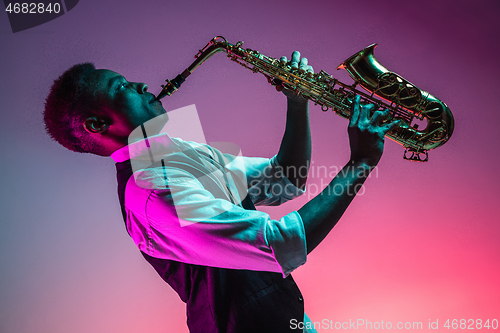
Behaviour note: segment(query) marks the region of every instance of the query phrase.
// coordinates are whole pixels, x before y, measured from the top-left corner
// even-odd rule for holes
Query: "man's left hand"
[[[300,72],[307,72],[314,73],[313,67],[308,64],[308,58],[301,58],[301,55],[299,51],[294,51],[292,54],[291,59],[289,63],[293,70],[297,70]],[[277,86],[277,90],[282,92],[288,99],[299,103],[303,103],[307,101],[306,99],[299,95],[297,95],[294,91],[284,88],[283,90],[283,86]],[[288,62],[286,56],[282,56],[280,59],[281,61]]]

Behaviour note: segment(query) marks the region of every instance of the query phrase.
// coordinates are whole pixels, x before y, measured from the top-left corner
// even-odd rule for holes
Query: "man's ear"
[[[105,120],[92,116],[93,117],[89,117],[84,121],[83,125],[86,131],[92,134],[97,133],[103,133],[109,129],[109,125]]]

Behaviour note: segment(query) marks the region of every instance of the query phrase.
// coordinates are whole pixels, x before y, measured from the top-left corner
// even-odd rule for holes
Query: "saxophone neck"
[[[162,85],[162,89],[156,98],[157,101],[166,96],[171,96],[174,92],[178,90],[181,85],[192,72],[204,62],[215,54],[221,52],[227,52],[229,48],[233,46],[232,44],[229,44],[225,38],[220,36],[214,38],[201,50],[198,53],[195,57],[195,61],[186,69],[182,73],[178,75],[172,80],[166,80],[166,84]],[[237,46],[241,45],[241,41]]]

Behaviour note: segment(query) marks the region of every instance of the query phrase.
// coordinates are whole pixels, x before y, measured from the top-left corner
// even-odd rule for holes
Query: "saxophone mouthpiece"
[[[177,75],[173,80],[166,80],[167,84],[166,85],[162,85],[162,90],[158,95],[155,100],[159,101],[162,98],[166,96],[171,96],[174,92],[178,90],[178,89],[185,80],[187,76],[189,76],[190,73],[186,70],[181,74]]]
[[[163,85],[162,88],[163,88],[161,92],[156,96],[154,101],[158,101],[167,95],[168,94],[164,91],[166,91]]]

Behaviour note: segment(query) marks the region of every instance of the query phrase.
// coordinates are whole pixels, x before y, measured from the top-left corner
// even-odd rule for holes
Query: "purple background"
[[[174,77],[192,62],[194,54],[213,37],[221,34],[231,42],[245,41],[244,45],[276,58],[299,49],[317,71],[324,70],[347,83],[351,82],[346,73],[334,70],[343,60],[373,42],[380,43],[375,55],[383,65],[446,102],[456,117],[455,133],[448,144],[430,153],[430,161],[423,165],[402,160],[403,148],[389,141],[376,178],[368,179],[364,194],[356,199],[333,232],[294,275],[305,296],[306,311],[313,321],[365,319],[374,322],[405,322],[439,320],[440,329],[447,319],[500,319],[500,294],[499,141],[498,136],[499,48],[499,1],[224,1],[82,1],[72,10],[58,19],[20,33],[12,34],[6,14],[0,14],[0,64],[1,155],[0,332],[76,332],[186,332],[184,305],[170,287],[163,282],[142,258],[124,229],[115,189],[114,163],[109,159],[72,153],[54,143],[44,134],[41,112],[51,82],[72,64],[86,61],[123,73],[128,80],[146,82],[155,94],[164,79]],[[286,98],[267,85],[264,77],[244,69],[218,54],[198,69],[174,96],[163,100],[167,111],[195,103],[208,141],[226,141],[238,144],[245,155],[270,157],[277,152],[284,127]],[[348,160],[347,121],[314,105],[311,109],[314,166],[341,166]],[[266,210],[274,219],[299,208],[329,179],[311,175],[308,195],[283,206]]]

